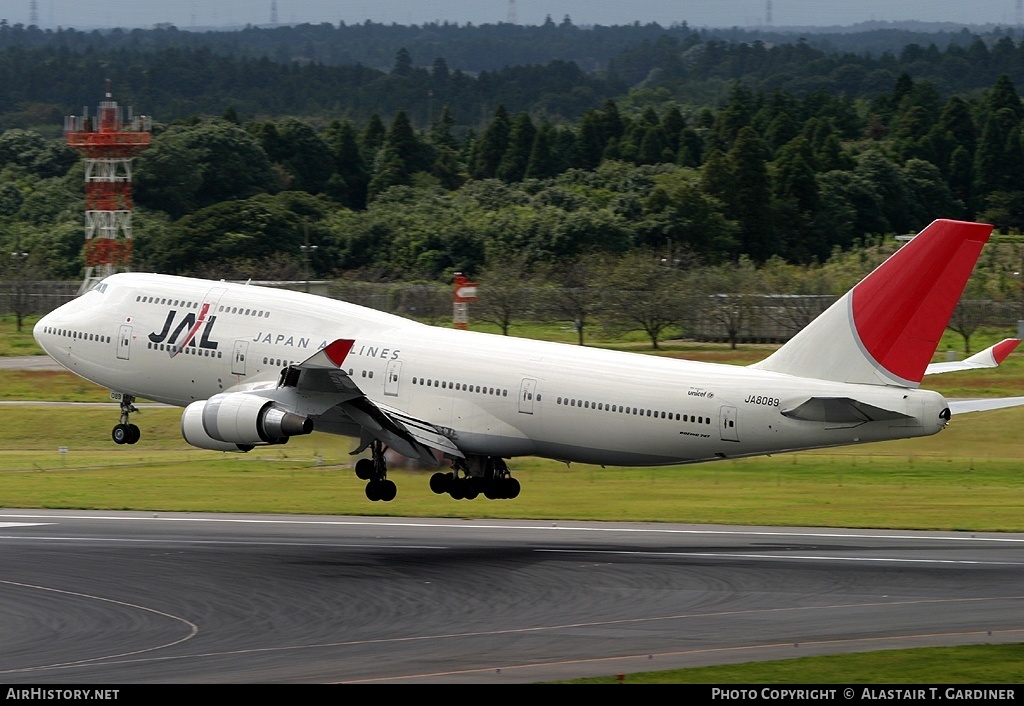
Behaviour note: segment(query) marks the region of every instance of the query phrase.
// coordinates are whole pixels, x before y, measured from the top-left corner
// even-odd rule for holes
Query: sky
[[[664,26],[686,22],[692,27],[740,27],[847,26],[866,21],[916,20],[1011,26],[1024,24],[1023,0],[751,0],[538,0],[0,0],[0,19],[27,25],[36,17],[38,25],[45,28],[150,27],[157,23],[170,23],[182,29],[270,24],[275,18],[279,24],[318,23],[359,23],[369,20],[380,23],[417,24],[432,22],[487,24],[512,21],[525,25],[540,25],[548,15],[557,23],[568,15],[576,26],[658,22]]]

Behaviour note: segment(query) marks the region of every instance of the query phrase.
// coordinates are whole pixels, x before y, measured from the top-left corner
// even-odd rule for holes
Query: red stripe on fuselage
[[[210,307],[210,303],[204,303],[198,318],[196,322],[190,330],[182,344],[175,349],[171,356],[172,358],[182,351],[194,337],[197,332],[204,322]]]

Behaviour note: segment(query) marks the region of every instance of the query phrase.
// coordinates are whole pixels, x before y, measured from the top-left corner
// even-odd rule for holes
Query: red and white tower
[[[112,98],[108,81],[105,99],[100,104],[95,118],[90,118],[85,108],[82,116],[66,116],[64,128],[67,144],[81,154],[85,161],[85,276],[80,293],[88,290],[95,282],[112,273],[129,269],[131,261],[132,163],[133,157],[150,145],[152,120],[147,116],[132,117],[130,108],[126,121],[122,109]]]

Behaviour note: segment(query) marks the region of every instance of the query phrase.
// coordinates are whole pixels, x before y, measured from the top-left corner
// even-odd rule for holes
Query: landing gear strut
[[[368,481],[365,491],[367,498],[372,501],[391,501],[397,496],[397,488],[394,482],[386,478],[386,462],[384,454],[385,448],[382,442],[375,440],[370,444],[372,459],[361,459],[355,463],[355,473],[359,479]]]
[[[512,499],[520,494],[520,482],[513,478],[504,460],[499,457],[475,457],[466,460],[456,459],[452,465],[452,471],[447,473],[439,472],[433,474],[430,479],[430,489],[437,494],[448,494],[454,499],[475,499],[481,492],[487,499]]]
[[[135,397],[130,395],[123,395],[120,404],[120,423],[114,426],[111,436],[114,442],[118,444],[134,444],[138,442],[141,436],[139,426],[129,423],[129,414],[138,411],[134,404]]]

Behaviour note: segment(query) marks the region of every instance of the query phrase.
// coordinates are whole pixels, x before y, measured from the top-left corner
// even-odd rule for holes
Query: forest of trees
[[[725,40],[681,27],[650,37],[651,27],[589,33],[565,21],[528,31],[509,25],[504,32],[529,35],[548,52],[554,37],[577,52],[601,35],[612,49],[591,69],[567,59],[472,72],[449,68],[441,35],[481,37],[479,28],[432,28],[438,57],[421,66],[403,46],[392,55],[390,69],[288,55],[259,55],[248,38],[279,31],[252,29],[199,40],[172,28],[118,33],[47,32],[0,23],[0,240],[31,256],[34,272],[74,280],[82,271],[83,166],[55,129],[81,105],[95,104],[107,77],[118,100],[157,118],[152,143],[134,162],[134,262],[137,269],[221,277],[297,278],[304,241],[318,245],[310,263],[315,277],[392,281],[449,281],[453,273],[567,285],[586,270],[612,281],[625,261],[635,270],[650,262],[688,278],[738,292],[755,280],[808,294],[829,294],[848,283],[820,274],[840,262],[848,266],[887,236],[914,232],[938,217],[986,220],[1008,235],[1024,229],[1024,108],[1016,87],[1024,80],[1024,44],[1009,36],[944,35],[945,46],[912,44],[880,55],[829,52],[798,38],[787,44]],[[993,267],[978,292],[995,299],[1020,299],[1019,258]],[[361,33],[421,41],[428,30],[366,25]],[[314,54],[343,26],[300,29],[320,36]]]

